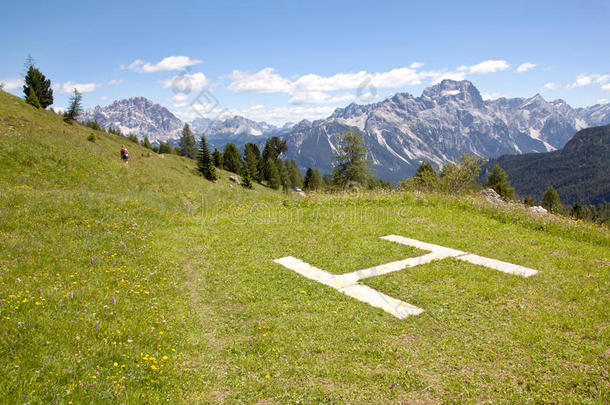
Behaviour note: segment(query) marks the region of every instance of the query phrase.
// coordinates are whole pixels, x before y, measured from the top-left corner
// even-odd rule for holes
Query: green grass
[[[18,99],[0,91],[0,402],[233,403],[478,403],[483,402],[606,403],[610,400],[609,347],[610,234],[606,228],[559,219],[531,216],[519,208],[497,209],[470,197],[384,193],[357,195],[314,195],[304,199],[255,185],[254,191],[229,186],[228,173],[221,171],[217,185],[196,175],[194,162],[175,156],[160,157],[110,134],[96,132],[96,142],[88,141],[91,129],[65,123],[51,112],[35,111]],[[425,309],[422,315],[400,320],[274,264],[272,260],[290,254],[330,272],[341,273],[420,254],[414,249],[378,239],[387,234],[397,234],[539,269],[539,275],[526,279],[449,259],[363,281],[380,291]],[[122,141],[133,156],[127,168],[118,159]]]

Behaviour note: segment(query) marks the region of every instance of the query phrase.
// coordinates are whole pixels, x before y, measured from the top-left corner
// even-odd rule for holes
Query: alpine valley
[[[222,121],[199,118],[190,123],[196,134],[204,133],[214,147],[222,148],[226,142],[232,142],[241,147],[247,142],[263,143],[270,136],[281,136],[287,141],[288,148],[287,157],[296,160],[301,169],[316,167],[323,173],[331,172],[339,135],[351,128],[361,133],[368,151],[372,169],[381,178],[395,183],[414,174],[420,162],[427,160],[439,166],[459,158],[462,153],[473,153],[490,159],[503,155],[554,151],[562,148],[576,132],[584,128],[610,124],[610,104],[592,106],[585,108],[573,108],[562,100],[548,101],[538,94],[530,98],[484,100],[476,87],[469,81],[444,80],[425,89],[419,98],[407,93],[399,93],[380,102],[365,105],[351,104],[344,108],[338,108],[327,118],[311,122],[304,120],[295,125],[288,124],[279,127],[238,116]],[[142,138],[147,135],[152,142],[178,139],[183,123],[167,109],[140,96],[127,100],[119,100],[106,107],[93,107],[81,117],[81,121],[96,120],[103,128],[114,127],[125,133],[133,133]]]

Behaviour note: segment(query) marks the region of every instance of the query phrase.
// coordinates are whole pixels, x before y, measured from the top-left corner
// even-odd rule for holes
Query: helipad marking
[[[408,267],[412,267],[451,257],[511,274],[527,277],[537,274],[537,270],[449,248],[395,235],[390,235],[380,238],[432,252],[421,256],[406,259],[355,271],[350,273],[336,275],[317,268],[297,258],[288,256],[273,261],[308,278],[333,288],[344,294],[381,309],[400,319],[404,319],[408,316],[423,313],[423,309],[386,295],[372,288],[358,283],[358,280],[402,270]]]

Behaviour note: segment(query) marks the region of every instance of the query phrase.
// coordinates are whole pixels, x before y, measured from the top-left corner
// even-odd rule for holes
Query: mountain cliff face
[[[580,131],[560,150],[544,153],[535,153],[519,155],[506,155],[489,161],[484,167],[481,174],[481,182],[485,179],[496,163],[505,170],[511,183],[520,197],[530,195],[539,201],[543,192],[551,185],[558,191],[562,202],[569,204],[577,202],[588,204],[595,204],[610,202],[610,125],[588,128]]]
[[[279,127],[263,122],[256,122],[241,116],[236,116],[223,120],[213,120],[206,118],[198,118],[189,123],[196,134],[205,134],[207,139],[212,146],[222,149],[227,142],[231,142],[241,147],[250,141],[260,146],[264,144],[267,138],[274,136],[281,136],[287,133],[291,129],[290,125]]]
[[[147,136],[152,143],[161,142],[169,140],[176,144],[180,136],[184,123],[166,108],[143,97],[137,97],[117,101],[106,107],[97,106],[87,110],[78,120],[84,122],[95,120],[106,130],[110,127],[119,129],[125,134],[136,134],[140,140]],[[293,127],[289,124],[279,127],[263,122],[256,122],[240,116],[235,116],[222,121],[205,118],[198,118],[189,123],[194,133],[198,136],[205,134],[212,146],[222,149],[227,142],[232,142],[241,147],[248,142],[263,144],[268,137],[275,136],[282,136]]]
[[[316,121],[310,124],[298,124],[285,136],[288,146],[288,157],[296,159],[301,167],[317,166],[322,172],[330,172],[337,143],[337,134],[353,129],[361,133],[368,149],[372,168],[381,178],[394,182],[412,175],[421,161],[428,160],[439,166],[456,159],[463,153],[474,153],[488,158],[502,155],[552,151],[563,147],[577,130],[593,125],[610,122],[610,105],[575,110],[561,100],[547,102],[538,94],[530,98],[501,99],[484,101],[475,86],[469,81],[445,80],[438,84],[425,89],[419,98],[406,93],[399,93],[381,102],[367,105],[351,104],[345,108],[339,108],[327,119]]]
[[[79,117],[79,121],[84,122],[95,120],[106,130],[110,127],[120,129],[123,134],[135,134],[142,140],[146,135],[151,142],[162,141],[171,138],[179,137],[183,124],[181,120],[179,119],[166,108],[143,97],[135,97],[128,99],[118,100],[108,106],[104,107],[97,106],[93,108],[86,110],[83,115]]]

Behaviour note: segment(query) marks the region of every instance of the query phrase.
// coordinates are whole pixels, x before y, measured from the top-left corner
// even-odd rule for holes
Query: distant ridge
[[[610,104],[600,105],[582,109],[574,109],[562,100],[548,101],[538,94],[530,98],[484,100],[475,86],[469,81],[444,80],[438,84],[425,89],[419,98],[406,93],[399,93],[380,102],[366,105],[351,104],[344,108],[339,108],[328,118],[304,125],[297,125],[286,136],[288,147],[288,157],[296,159],[302,168],[316,166],[323,172],[330,172],[337,143],[337,135],[351,128],[362,133],[374,171],[382,178],[396,183],[405,177],[411,176],[422,161],[430,161],[439,166],[456,159],[463,153],[477,154],[487,158],[510,154],[552,151],[563,147],[575,132],[583,128],[610,123]]]
[[[535,153],[520,155],[505,155],[489,161],[484,168],[482,175],[482,180],[495,164],[499,165],[506,171],[511,183],[515,188],[518,195],[522,197],[530,195],[539,201],[542,194],[550,185],[557,190],[562,201],[567,204],[573,204],[577,202],[594,205],[605,202],[610,202],[610,125],[584,129],[575,134],[573,138],[561,150],[545,153]]]

